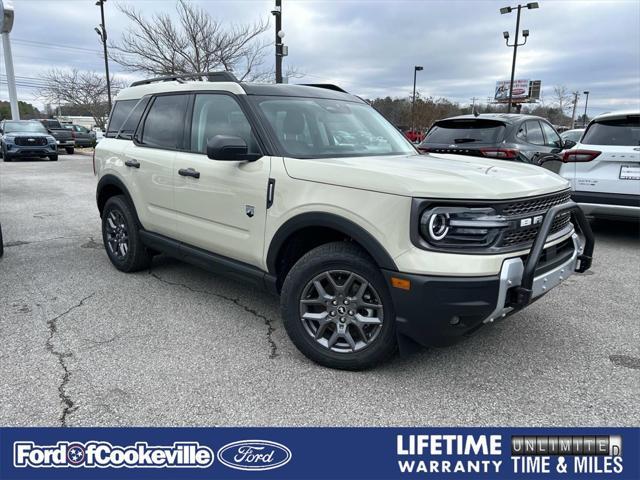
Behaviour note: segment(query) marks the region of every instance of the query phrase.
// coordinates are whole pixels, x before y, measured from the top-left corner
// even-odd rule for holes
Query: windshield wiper
[[[460,138],[458,139],[454,139],[454,143],[458,144],[459,143],[467,143],[479,141],[479,139],[469,138]]]

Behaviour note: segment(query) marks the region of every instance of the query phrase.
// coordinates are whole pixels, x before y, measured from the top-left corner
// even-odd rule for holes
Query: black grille
[[[559,205],[568,202],[571,196],[570,191],[566,191],[560,193],[534,199],[530,200],[524,200],[505,205],[501,210],[501,213],[506,216],[515,216],[526,215],[541,212],[545,212],[553,206]]]
[[[47,145],[47,139],[44,137],[16,137],[14,143],[18,146],[42,146]]]
[[[513,246],[521,244],[526,244],[534,241],[538,233],[540,226],[536,226],[530,228],[509,232],[504,235],[501,244],[503,246]],[[571,213],[567,212],[558,214],[554,220],[549,234],[552,235],[561,231],[569,224],[571,217]]]

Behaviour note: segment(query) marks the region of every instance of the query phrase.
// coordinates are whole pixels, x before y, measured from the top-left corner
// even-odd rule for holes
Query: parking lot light
[[[523,30],[524,43],[518,43],[521,11],[523,7],[530,9],[540,8],[537,2],[531,2],[525,5],[518,4],[517,7],[504,7],[500,9],[500,13],[503,14],[509,13],[515,9],[517,10],[515,37],[514,43],[511,46],[508,41],[509,37],[508,32],[503,32],[503,37],[505,38],[507,46],[514,48],[513,56],[509,91],[508,108],[507,113],[511,113],[512,103],[512,96],[514,80],[517,51],[518,46],[523,46],[526,42],[529,35],[529,30]]]
[[[100,26],[94,29],[98,34],[103,44],[104,57],[106,76],[107,93],[108,101],[108,108],[111,112],[112,101],[111,96],[111,90],[109,70],[108,60],[107,45],[107,33],[105,24],[104,7],[104,2],[107,0],[97,0],[95,5],[100,7],[101,15],[101,22]]]

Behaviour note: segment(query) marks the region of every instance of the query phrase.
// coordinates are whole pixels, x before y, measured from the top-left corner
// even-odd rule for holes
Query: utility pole
[[[412,98],[411,117],[411,130],[414,134],[415,132],[415,109],[416,89],[416,76],[418,71],[422,71],[424,67],[420,66],[414,66],[413,92]]]
[[[12,29],[14,21],[14,8],[10,5],[6,5],[0,0],[0,31],[2,39],[4,53],[7,82],[10,104],[11,116],[12,120],[20,120],[19,106],[18,101],[13,63],[9,34]]]
[[[587,91],[582,92],[586,95],[585,106],[583,120],[583,127],[586,127],[587,119],[587,110],[589,94],[591,92]]]
[[[275,17],[275,82],[278,84],[283,83],[282,68],[282,60],[285,53],[282,41],[284,34],[282,30],[282,0],[275,0],[275,9],[271,12]]]
[[[472,106],[471,113],[473,113],[475,109],[475,104],[476,100],[479,100],[479,98],[478,98],[474,96],[475,97],[471,97],[472,102]]]
[[[111,112],[112,104],[111,89],[108,59],[107,46],[107,33],[105,24],[104,7],[104,2],[107,0],[97,0],[95,5],[100,7],[101,13],[101,23],[99,27],[94,29],[100,37],[103,44],[104,57],[106,76],[107,91],[108,101],[108,108]]]
[[[579,93],[580,92],[577,91],[573,92],[574,96],[573,108],[572,113],[571,124],[570,126],[572,129],[575,128],[575,118],[577,103],[579,97]]]
[[[515,36],[515,42],[511,46],[508,42],[509,38],[509,32],[503,32],[503,37],[505,38],[507,46],[513,48],[513,54],[508,103],[508,109],[507,113],[511,113],[512,103],[513,85],[514,83],[515,69],[517,54],[517,48],[526,44],[529,34],[529,30],[523,30],[524,43],[519,44],[518,41],[519,35],[520,19],[522,7],[526,7],[528,9],[534,9],[539,8],[538,2],[531,2],[523,6],[518,3],[517,7],[504,7],[500,9],[500,13],[504,14],[512,12],[514,8],[517,9],[517,14]]]

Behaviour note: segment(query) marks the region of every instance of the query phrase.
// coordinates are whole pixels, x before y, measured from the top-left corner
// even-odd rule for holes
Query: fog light
[[[450,320],[450,324],[452,325],[456,325],[460,323],[460,318],[457,316],[453,316]]]

